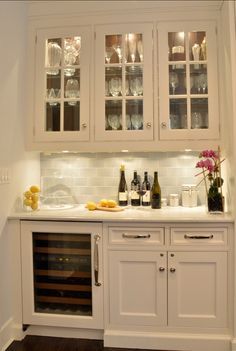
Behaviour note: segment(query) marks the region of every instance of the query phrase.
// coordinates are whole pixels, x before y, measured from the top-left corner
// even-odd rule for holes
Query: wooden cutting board
[[[98,210],[112,212],[119,212],[124,210],[124,208],[118,206],[113,208],[112,208],[97,206],[96,209]]]

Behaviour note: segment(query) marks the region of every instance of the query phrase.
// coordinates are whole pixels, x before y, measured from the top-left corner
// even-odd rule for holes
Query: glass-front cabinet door
[[[165,139],[170,140],[177,139],[214,139],[219,137],[218,99],[216,34],[214,25],[194,23],[189,24],[171,23],[166,23],[158,25],[159,63],[159,85],[160,107],[160,139]]]
[[[39,30],[37,34],[36,51],[36,70],[35,75],[36,79],[35,102],[35,139],[41,141],[84,141],[89,139],[89,93],[90,39],[90,34],[88,29],[81,28],[71,28],[54,30]]]
[[[153,40],[152,36],[153,32],[153,28],[152,24],[144,24],[136,25],[132,24],[130,25],[117,25],[97,26],[96,31],[95,90],[95,136],[96,140],[131,140],[135,139],[144,140],[153,140]]]

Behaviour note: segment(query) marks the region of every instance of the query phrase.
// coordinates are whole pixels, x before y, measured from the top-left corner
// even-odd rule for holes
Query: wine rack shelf
[[[35,311],[39,312],[87,315],[92,315],[92,290],[91,259],[91,234],[47,233],[33,233],[34,278],[34,289]]]

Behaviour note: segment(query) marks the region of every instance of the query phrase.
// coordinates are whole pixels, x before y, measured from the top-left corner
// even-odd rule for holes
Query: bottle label
[[[131,200],[139,200],[140,198],[139,194],[134,190],[131,190]]]
[[[148,189],[145,194],[144,194],[142,198],[142,202],[150,202],[150,192]]]
[[[161,198],[160,194],[152,194],[152,202],[151,200],[152,204],[152,208],[161,208]]]
[[[117,197],[119,197],[119,201],[127,201],[128,199],[128,195],[127,191],[125,192],[119,192],[119,196]]]

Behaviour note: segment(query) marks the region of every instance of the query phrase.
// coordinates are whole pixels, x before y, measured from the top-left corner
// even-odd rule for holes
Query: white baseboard
[[[28,326],[30,327],[26,330],[25,335],[30,335],[49,336],[58,337],[77,338],[94,339],[98,340],[102,340],[104,334],[103,330],[86,329],[66,328],[62,327],[40,326]]]
[[[1,351],[5,351],[10,344],[15,340],[20,340],[23,338],[24,334],[22,331],[22,327],[21,325],[17,325],[13,323],[13,319],[11,318],[1,327],[0,332],[0,349]]]
[[[232,351],[236,351],[236,339],[235,337],[232,341]]]
[[[201,350],[214,351],[231,351],[231,337],[227,335],[214,335],[192,334],[161,333],[137,332],[115,331],[111,330],[107,330],[104,334],[104,346],[109,347],[132,348],[143,349],[158,350],[156,349],[166,350],[197,351]]]

